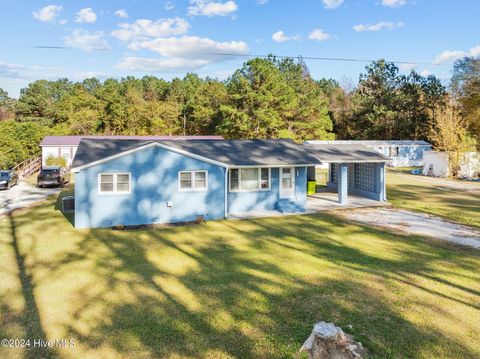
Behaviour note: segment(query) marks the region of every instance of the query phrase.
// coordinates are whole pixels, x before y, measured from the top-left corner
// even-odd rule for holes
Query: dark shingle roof
[[[229,166],[257,166],[261,165],[270,166],[318,164],[319,160],[307,152],[305,146],[297,144],[290,140],[186,140],[164,141],[150,141],[103,139],[82,139],[75,156],[72,167],[80,167],[154,142],[182,151],[213,160]]]
[[[350,163],[357,162],[355,163],[368,162],[387,162],[392,160],[373,149],[361,144],[343,144],[339,145],[335,144],[305,144],[304,146],[308,152],[322,162],[327,163]]]

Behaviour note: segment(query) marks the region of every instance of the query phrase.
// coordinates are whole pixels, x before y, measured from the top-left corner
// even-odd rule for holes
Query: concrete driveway
[[[20,182],[20,183],[9,190],[0,190],[0,216],[1,216],[15,209],[27,207],[39,201],[43,200],[50,195],[58,193],[63,189],[61,188],[40,188]]]

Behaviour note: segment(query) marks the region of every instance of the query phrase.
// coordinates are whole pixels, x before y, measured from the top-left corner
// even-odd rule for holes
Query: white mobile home
[[[334,140],[332,141],[307,141],[307,143],[314,144],[329,144],[344,145],[348,144],[352,145],[357,144],[364,145],[373,149],[391,159],[390,166],[397,167],[423,166],[424,162],[423,155],[424,151],[432,151],[432,145],[426,141],[416,140],[364,140]]]

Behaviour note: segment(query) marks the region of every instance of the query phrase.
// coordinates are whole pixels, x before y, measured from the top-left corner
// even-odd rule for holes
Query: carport
[[[328,164],[329,169],[327,187],[329,191],[337,192],[338,196],[338,202],[343,205],[347,203],[349,194],[368,198],[377,201],[386,201],[386,186],[385,165],[390,159],[371,148],[358,144],[305,144],[308,152],[314,156],[323,164]],[[310,182],[315,180],[315,167],[308,167],[307,178]]]

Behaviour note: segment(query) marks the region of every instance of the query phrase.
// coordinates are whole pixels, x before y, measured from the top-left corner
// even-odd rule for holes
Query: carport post
[[[338,180],[338,202],[343,205],[347,203],[348,185],[347,180],[348,182],[348,164],[344,163],[340,163],[338,169],[339,167]]]

